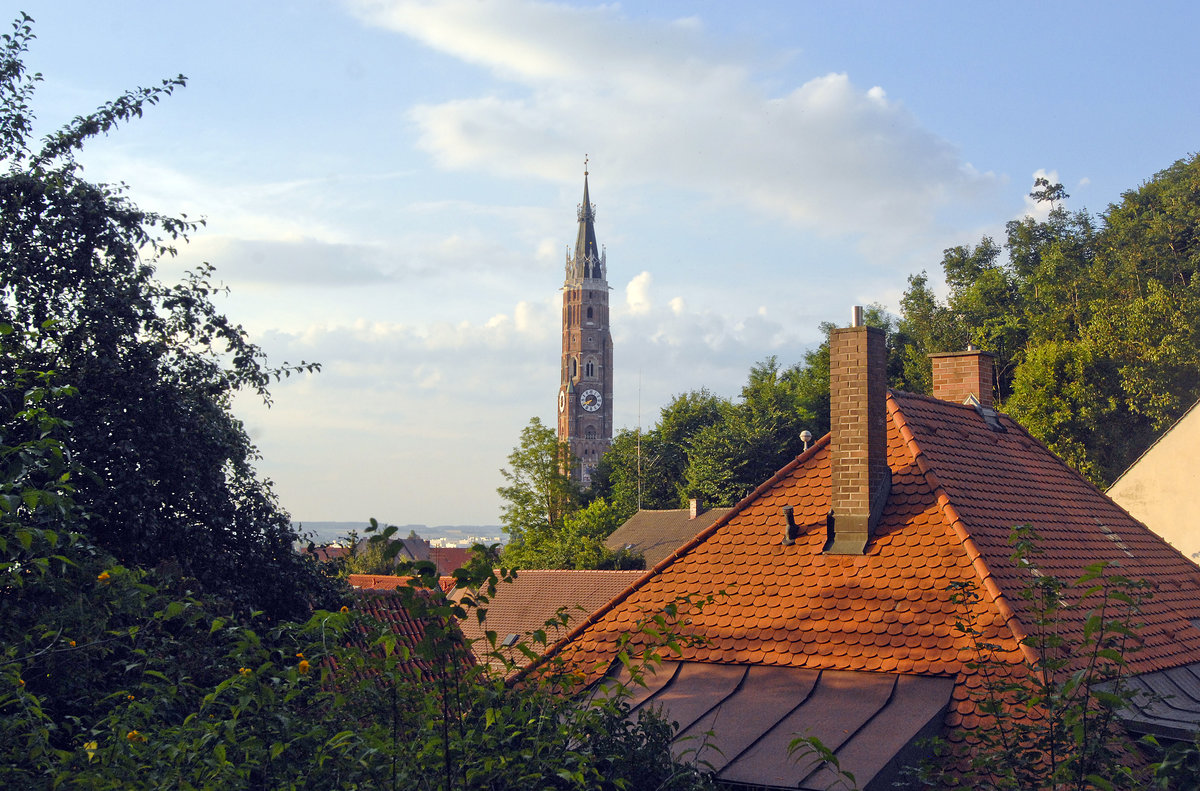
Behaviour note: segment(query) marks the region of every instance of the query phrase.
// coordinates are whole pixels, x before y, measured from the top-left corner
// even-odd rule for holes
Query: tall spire
[[[574,261],[578,274],[586,278],[602,279],[604,277],[602,252],[597,243],[594,225],[595,215],[595,208],[590,202],[588,184],[587,158],[585,157],[584,185],[583,200],[578,209],[579,228],[574,253]]]

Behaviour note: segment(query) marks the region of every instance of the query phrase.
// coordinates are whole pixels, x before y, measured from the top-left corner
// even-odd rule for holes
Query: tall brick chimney
[[[993,392],[994,354],[969,347],[968,351],[931,354],[933,394],[936,398],[962,404],[973,395],[981,407],[992,408],[994,403]]]
[[[832,500],[825,551],[834,554],[862,554],[866,549],[887,499],[891,478],[886,458],[887,421],[886,416],[887,381],[885,335],[882,330],[862,325],[861,307],[855,307],[853,325],[848,328],[834,328],[830,335],[831,456]]]

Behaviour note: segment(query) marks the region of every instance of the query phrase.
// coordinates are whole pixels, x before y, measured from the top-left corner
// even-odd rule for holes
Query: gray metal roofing
[[[831,770],[813,755],[793,754],[789,747],[797,737],[814,736],[834,752],[843,770],[853,773],[860,787],[885,787],[912,749],[914,741],[938,730],[954,686],[953,678],[854,671],[840,671],[757,665],[730,665],[667,661],[644,677],[645,686],[632,685],[631,717],[644,708],[658,709],[669,720],[679,724],[673,750],[680,758],[710,766],[721,782],[768,787],[827,789],[838,780]],[[628,673],[622,670],[609,676],[628,682]]]
[[[1129,730],[1179,740],[1192,740],[1200,728],[1200,662],[1132,676],[1124,680],[1124,686],[1131,694],[1131,704],[1120,712],[1120,718]]]

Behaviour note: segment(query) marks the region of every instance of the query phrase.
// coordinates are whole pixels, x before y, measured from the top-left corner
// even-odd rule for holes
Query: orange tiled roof
[[[452,670],[460,670],[470,665],[472,661],[468,651],[463,651],[460,657],[450,657],[449,664],[444,656],[433,660],[424,657],[416,649],[426,635],[426,622],[413,616],[403,607],[399,594],[378,588],[357,591],[354,603],[355,609],[376,619],[383,627],[391,630],[397,637],[397,647],[408,651],[407,657],[401,662],[399,670],[414,681],[431,682]],[[366,652],[379,650],[371,642],[369,631],[364,628],[349,635],[348,643]]]
[[[950,676],[957,679],[946,725],[970,728],[979,720],[966,694],[979,683],[965,665],[974,657],[969,640],[954,630],[960,615],[946,588],[953,582],[977,582],[985,592],[971,613],[987,640],[1004,646],[1011,661],[1020,661],[1019,639],[1030,627],[1029,605],[1018,596],[1028,574],[1013,563],[1008,539],[1013,526],[1030,523],[1041,536],[1039,566],[1065,580],[1076,578],[1086,565],[1101,560],[1118,561],[1125,576],[1149,581],[1157,592],[1143,612],[1142,650],[1129,656],[1134,674],[1200,660],[1200,632],[1189,619],[1200,618],[1200,569],[1074,473],[1009,417],[999,417],[1007,432],[993,432],[972,407],[896,391],[888,395],[888,463],[892,472],[892,491],[866,555],[823,555],[826,514],[830,506],[829,436],[821,439],[707,529],[573,631],[553,650],[588,667],[605,667],[618,637],[680,596],[716,597],[710,605],[681,613],[681,628],[706,640],[683,649],[683,661]],[[791,505],[802,531],[794,546],[783,546],[783,505]],[[1079,633],[1086,612],[1067,612],[1066,630]]]
[[[435,564],[439,575],[449,575],[466,564],[470,558],[472,549],[460,547],[431,547],[429,551],[429,560]]]
[[[362,574],[352,574],[347,576],[347,581],[352,587],[367,590],[394,590],[398,587],[407,586],[411,578],[407,576]],[[444,593],[448,593],[455,587],[456,581],[453,576],[441,575],[439,579],[439,586]]]

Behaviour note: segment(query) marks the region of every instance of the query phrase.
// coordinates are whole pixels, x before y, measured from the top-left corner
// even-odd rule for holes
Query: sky
[[[878,303],[896,312],[909,275],[926,271],[938,282],[943,249],[1003,235],[1004,222],[1038,210],[1027,196],[1039,174],[1065,184],[1069,208],[1098,211],[1198,147],[1200,61],[1188,32],[1200,26],[1200,7],[1191,2],[754,2],[554,3],[525,0],[379,0],[173,3],[159,0],[26,0],[7,14],[30,13],[37,37],[25,62],[44,76],[33,105],[41,134],[135,87],[184,73],[188,86],[84,151],[80,159],[92,181],[123,182],[140,207],[206,221],[176,258],[157,263],[160,278],[169,282],[206,261],[229,290],[218,303],[277,362],[318,361],[324,370],[277,383],[270,408],[247,396],[234,407],[263,455],[258,466],[295,520],[498,525],[502,466],[532,416],[554,425],[564,259],[576,233],[586,156],[598,238],[609,256],[617,429],[652,425],[671,396],[701,387],[734,398],[753,364],[773,354],[788,366],[821,341],[820,322],[848,323],[852,305]]]

